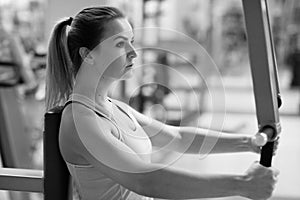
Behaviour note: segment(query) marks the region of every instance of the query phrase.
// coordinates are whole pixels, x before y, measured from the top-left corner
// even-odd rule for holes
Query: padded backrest
[[[71,177],[67,167],[60,152],[58,139],[59,134],[59,130],[61,118],[63,107],[59,106],[52,109],[45,114],[44,119],[44,200],[66,200],[71,199],[70,190],[71,185],[70,183]]]

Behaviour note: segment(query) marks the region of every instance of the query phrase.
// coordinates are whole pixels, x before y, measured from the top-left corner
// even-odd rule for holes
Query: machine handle
[[[267,127],[263,129],[262,130],[259,134],[257,134],[254,140],[255,144],[262,147],[261,151],[260,164],[266,167],[271,167],[272,159],[273,155],[274,141],[273,142],[274,137],[276,137],[274,129],[270,127]]]
[[[271,167],[273,154],[274,141],[270,142],[267,142],[266,145],[263,146],[261,150],[260,164],[263,166],[267,167]]]

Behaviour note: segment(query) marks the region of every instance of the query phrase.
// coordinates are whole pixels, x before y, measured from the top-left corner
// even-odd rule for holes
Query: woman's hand
[[[246,172],[244,177],[245,183],[243,187],[243,191],[241,195],[250,199],[256,200],[261,199],[266,199],[270,198],[273,192],[276,183],[278,178],[279,172],[277,169],[271,167],[267,168],[261,165],[256,161],[250,167]]]
[[[261,152],[261,148],[264,144],[263,145],[258,143],[256,138],[261,137],[260,133],[258,133],[253,136],[251,136],[249,141],[250,151],[255,153],[259,153]],[[278,149],[279,140],[279,136],[275,139],[274,143],[273,154],[273,156],[276,155],[277,147]]]

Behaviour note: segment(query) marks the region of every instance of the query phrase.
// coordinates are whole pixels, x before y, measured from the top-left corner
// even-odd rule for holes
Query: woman
[[[55,26],[49,45],[47,72],[46,103],[48,109],[60,104],[65,105],[62,117],[59,140],[61,152],[71,174],[75,181],[82,199],[88,200],[105,199],[124,199],[137,200],[159,198],[178,199],[193,198],[221,197],[238,195],[254,199],[265,199],[271,196],[278,173],[276,169],[263,167],[255,163],[242,175],[203,175],[151,162],[150,158],[152,146],[163,147],[179,152],[194,154],[198,153],[207,131],[199,128],[169,126],[148,117],[134,110],[126,104],[108,97],[107,92],[114,82],[131,77],[133,61],[137,55],[133,46],[133,30],[124,15],[117,9],[112,7],[92,7],[84,9],[73,18],[66,19],[60,22]],[[209,137],[218,140],[211,153],[252,151],[258,153],[259,147],[253,144],[252,138],[246,135],[217,134],[211,131]],[[71,26],[67,34],[66,32],[67,26]]]

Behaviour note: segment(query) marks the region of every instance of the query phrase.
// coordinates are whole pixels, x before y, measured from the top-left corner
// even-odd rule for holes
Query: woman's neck
[[[97,85],[95,92],[95,101],[100,104],[103,103],[107,102],[108,98],[108,92],[112,85],[114,81],[111,79],[103,77],[101,77],[98,84]]]
[[[106,105],[108,101],[108,92],[110,88],[114,81],[114,80],[109,78],[103,77],[99,78],[98,74],[94,72],[88,68],[81,66],[81,67],[76,77],[75,86],[74,84],[73,93],[77,94],[82,95],[90,99],[99,105]]]

